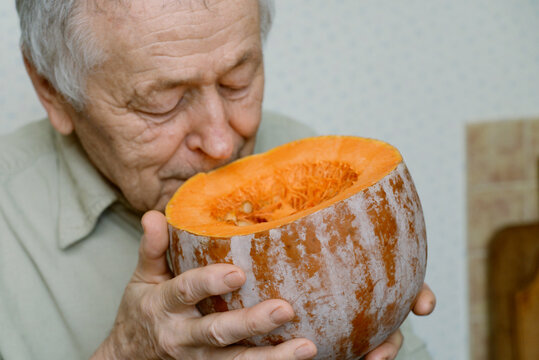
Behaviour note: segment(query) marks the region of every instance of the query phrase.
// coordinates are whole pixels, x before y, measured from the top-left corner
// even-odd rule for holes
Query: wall
[[[17,15],[15,9],[15,1],[0,1],[0,34],[4,34],[0,39],[0,134],[9,132],[30,121],[44,117],[45,113],[42,109],[35,95],[29,79],[27,78],[18,47],[20,34]]]
[[[267,82],[265,106],[283,112],[311,125],[321,133],[347,133],[379,138],[391,142],[401,150],[414,177],[423,204],[429,237],[429,263],[427,279],[438,296],[438,309],[431,317],[413,320],[417,331],[426,341],[435,359],[468,359],[468,329],[467,252],[465,234],[465,200],[464,124],[471,121],[539,115],[539,2],[532,0],[441,0],[435,1],[343,0],[336,2],[317,0],[277,0],[277,17],[266,51]],[[0,40],[0,79],[0,132],[6,132],[42,114],[23,72],[17,50],[17,31],[14,7],[12,1],[0,3],[0,29],[5,36]]]

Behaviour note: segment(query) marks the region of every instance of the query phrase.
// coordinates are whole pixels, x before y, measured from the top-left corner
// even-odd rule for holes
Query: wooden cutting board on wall
[[[539,327],[539,269],[534,278],[528,286],[515,294],[515,322],[517,339],[516,340],[518,360],[535,360],[539,359]],[[529,345],[533,342],[532,346]]]
[[[539,360],[539,224],[530,224],[510,227],[502,230],[495,234],[489,246],[488,281],[489,327],[489,359],[500,360]]]

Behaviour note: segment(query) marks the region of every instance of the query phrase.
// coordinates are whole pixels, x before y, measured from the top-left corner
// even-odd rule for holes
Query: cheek
[[[139,210],[155,209],[162,210],[162,202],[166,203],[168,199],[180,185],[176,179],[163,179],[162,174],[163,170],[170,168],[174,158],[179,152],[184,134],[171,120],[170,123],[161,124],[158,128],[146,131],[130,141],[123,142],[123,148],[118,150],[117,161],[123,163],[113,168],[113,178],[131,204]],[[179,171],[176,165],[169,172]]]
[[[231,126],[239,135],[245,139],[251,138],[255,136],[261,119],[261,110],[249,110],[247,111],[242,109],[241,111],[236,111],[233,115],[231,121]]]
[[[231,125],[238,134],[247,139],[251,138],[255,136],[261,120],[261,111],[263,92],[263,81],[261,85],[257,84],[257,88],[245,99],[242,101],[232,103],[230,107],[231,119]]]
[[[177,150],[180,146],[186,133],[186,129],[181,125],[181,121],[174,119],[170,119],[169,121],[158,124],[153,124],[145,120],[143,127],[133,128],[127,127],[128,131],[121,137],[122,148],[120,156],[125,159],[127,163],[135,165],[138,167],[151,166],[160,166],[168,160]]]

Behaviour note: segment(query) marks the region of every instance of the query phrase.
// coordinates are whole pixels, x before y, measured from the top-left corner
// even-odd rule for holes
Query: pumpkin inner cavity
[[[233,192],[214,200],[210,206],[210,214],[216,221],[239,226],[251,225],[276,220],[315,206],[332,198],[353,185],[360,175],[346,163],[337,161],[320,161],[318,162],[298,163],[275,169],[272,174],[248,182]]]

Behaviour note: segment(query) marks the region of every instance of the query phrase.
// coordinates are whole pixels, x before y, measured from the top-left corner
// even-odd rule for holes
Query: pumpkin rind
[[[425,276],[427,251],[426,234],[421,206],[412,179],[403,161],[376,183],[347,198],[294,221],[275,228],[251,234],[220,238],[193,234],[170,225],[170,256],[174,273],[178,274],[193,268],[215,263],[232,263],[242,268],[246,275],[246,282],[239,291],[203,300],[198,306],[203,314],[249,307],[268,299],[279,298],[288,301],[295,310],[295,319],[267,335],[250,338],[249,342],[256,345],[274,344],[296,337],[309,337],[318,347],[317,359],[357,359],[378,345],[400,326],[408,314],[421,287]]]

